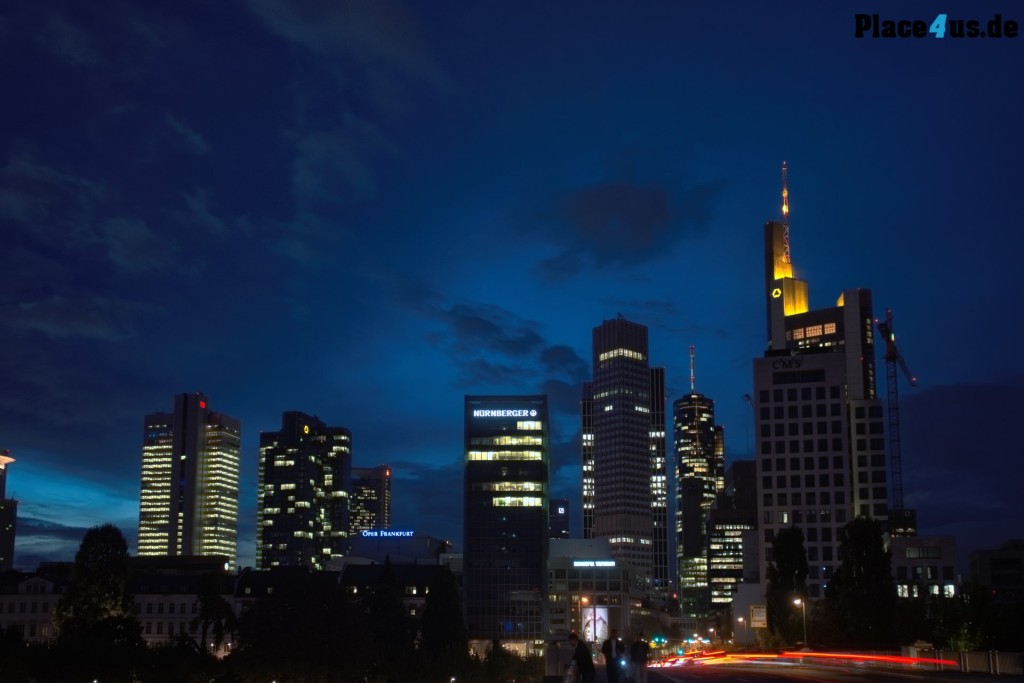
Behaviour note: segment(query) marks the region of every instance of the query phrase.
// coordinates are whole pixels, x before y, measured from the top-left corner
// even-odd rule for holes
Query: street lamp
[[[806,601],[800,598],[795,598],[793,604],[801,607],[803,619],[804,647],[806,648],[808,645],[807,631],[806,612]]]
[[[710,628],[708,629],[709,635],[709,643],[713,643],[714,641],[715,628]]]
[[[737,622],[743,627],[744,636],[743,643],[746,644],[747,631],[746,628],[746,620],[742,616],[737,618]]]

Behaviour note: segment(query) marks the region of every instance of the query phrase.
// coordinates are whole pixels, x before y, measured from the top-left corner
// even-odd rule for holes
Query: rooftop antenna
[[[782,222],[785,227],[783,232],[784,254],[784,263],[791,263],[790,246],[789,215],[788,192],[787,165],[786,161],[782,161]]]
[[[689,348],[690,358],[690,374],[691,394],[696,393],[695,388],[695,347],[692,343]]]

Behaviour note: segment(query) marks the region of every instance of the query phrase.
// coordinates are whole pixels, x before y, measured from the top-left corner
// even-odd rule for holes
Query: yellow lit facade
[[[142,456],[139,527],[137,553],[141,556],[225,556],[232,567],[236,561],[240,462],[240,424],[238,419],[210,410],[205,395],[196,393],[176,395],[174,413],[151,413],[144,417]]]

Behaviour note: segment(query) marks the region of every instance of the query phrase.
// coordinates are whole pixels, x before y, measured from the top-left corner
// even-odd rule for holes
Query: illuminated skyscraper
[[[866,289],[844,290],[834,307],[810,310],[807,283],[795,278],[791,259],[787,203],[782,222],[770,221],[764,227],[765,261],[765,296],[768,325],[768,347],[763,358],[755,358],[753,372],[759,502],[762,539],[760,554],[761,578],[771,560],[771,541],[779,530],[795,526],[803,530],[809,567],[808,588],[810,597],[820,597],[838,566],[839,530],[856,515],[887,520],[888,495],[882,403],[877,396],[871,291]]]
[[[547,396],[465,396],[464,559],[464,598],[469,638],[475,641],[496,639],[531,643],[545,637],[545,614],[548,579],[547,574],[549,482]]]
[[[200,393],[176,395],[174,413],[151,413],[144,417],[138,555],[164,555],[227,556],[232,566],[236,563],[240,464],[240,422],[235,418],[210,410],[206,397]]]
[[[0,571],[13,570],[14,550],[16,532],[17,510],[17,500],[6,498],[6,488],[7,466],[16,460],[10,456],[10,451],[0,448]]]
[[[714,401],[697,392],[691,382],[691,393],[675,401],[673,405],[673,432],[676,458],[675,473],[678,484],[675,527],[680,603],[684,617],[691,620],[705,619],[711,606],[708,579],[708,550],[707,523],[709,514],[717,496],[724,492],[724,428],[715,424]]]
[[[382,465],[371,468],[352,468],[352,480],[350,500],[351,514],[351,534],[355,535],[365,530],[378,529],[391,529],[391,471],[389,466]]]
[[[620,317],[604,322],[593,330],[593,381],[585,384],[582,400],[582,445],[584,538],[608,538],[613,557],[630,563],[641,573],[643,580],[655,596],[666,597],[669,588],[668,485],[665,449],[665,408],[664,369],[649,367],[647,327]]]
[[[261,432],[260,440],[259,486],[257,500],[257,568],[264,569],[281,566],[301,566],[320,570],[333,555],[344,555],[350,527],[349,492],[351,488],[351,433],[343,427],[330,427],[316,417],[297,411],[289,411],[282,414],[282,429],[277,432]]]

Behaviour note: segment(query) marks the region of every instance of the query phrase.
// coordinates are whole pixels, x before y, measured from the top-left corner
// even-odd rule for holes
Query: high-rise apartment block
[[[545,636],[547,589],[549,474],[548,408],[546,395],[533,396],[465,396],[464,557],[464,601],[469,638],[474,641],[489,641],[496,638],[530,645]]]
[[[608,538],[613,556],[634,566],[654,596],[666,597],[670,585],[669,566],[668,489],[665,444],[665,390],[664,369],[649,367],[647,327],[620,317],[604,322],[593,329],[593,380],[584,385],[582,404],[583,538]]]
[[[17,507],[17,500],[6,498],[6,487],[7,467],[16,460],[10,456],[10,452],[5,449],[0,449],[0,571],[5,571],[13,569],[15,539],[16,535]]]
[[[239,495],[241,425],[237,419],[212,410],[202,393],[175,395],[173,413],[155,413],[144,416],[138,547],[138,556],[161,555],[226,556],[233,567],[237,554],[237,526]]]
[[[297,411],[283,412],[281,431],[260,433],[259,484],[257,506],[257,568],[262,569],[283,566],[297,566],[321,569],[332,556],[345,554],[350,527],[351,453],[351,433],[344,427],[330,427],[316,417]]]
[[[768,328],[768,347],[763,357],[754,359],[753,378],[762,539],[760,565],[762,578],[771,559],[771,543],[777,531],[794,526],[803,530],[809,567],[808,586],[810,598],[820,597],[838,566],[839,530],[855,516],[888,519],[888,493],[882,404],[876,393],[875,357],[871,292],[865,288],[844,290],[834,307],[810,310],[807,283],[794,277],[789,241],[788,200],[784,186],[784,221],[765,224],[765,294]]]
[[[370,468],[352,468],[352,480],[350,500],[350,527],[352,536],[364,531],[391,528],[391,507],[392,475],[390,466],[383,465]]]

